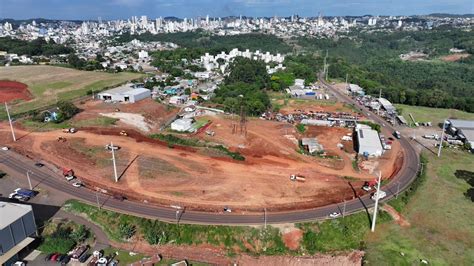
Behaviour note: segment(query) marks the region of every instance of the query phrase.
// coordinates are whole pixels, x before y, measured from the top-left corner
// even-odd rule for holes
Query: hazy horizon
[[[41,1],[27,0],[0,0],[0,19],[28,19],[37,18],[67,20],[85,20],[101,18],[105,20],[118,19],[124,19],[134,16],[146,15],[150,18],[163,17],[169,17],[188,18],[208,15],[212,17],[241,16],[258,17],[270,17],[274,16],[287,17],[296,14],[305,17],[316,17],[320,12],[324,16],[360,16],[365,15],[396,16],[425,15],[433,13],[468,14],[474,13],[474,1],[466,0],[439,1],[407,0],[381,0],[377,1],[371,0],[342,0],[338,1],[322,0],[302,0],[298,1],[284,0],[225,0],[221,1],[201,0],[197,1],[181,0],[170,1],[158,0],[113,0],[109,1],[85,0],[45,0]]]

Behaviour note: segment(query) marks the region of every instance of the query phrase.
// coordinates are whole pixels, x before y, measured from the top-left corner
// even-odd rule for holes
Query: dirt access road
[[[73,168],[78,176],[87,183],[128,195],[131,199],[136,195],[141,195],[138,199],[165,205],[172,204],[181,204],[195,209],[214,210],[221,210],[224,204],[243,211],[260,210],[263,206],[271,210],[282,210],[300,208],[309,208],[339,202],[344,198],[351,199],[354,195],[347,181],[341,177],[341,170],[319,165],[314,158],[307,156],[295,156],[296,152],[288,148],[280,153],[272,133],[265,135],[253,130],[253,124],[249,123],[249,127],[247,148],[260,143],[263,152],[256,154],[242,152],[247,158],[244,163],[227,158],[210,156],[206,151],[191,149],[171,149],[164,145],[118,135],[118,129],[97,129],[83,130],[73,135],[65,135],[59,131],[43,132],[34,132],[18,131],[18,136],[23,136],[20,141],[10,145],[20,152],[32,154],[37,158],[45,158],[56,166]],[[103,147],[111,141],[123,148],[117,153],[120,179],[118,183],[113,182],[111,157]],[[306,183],[290,182],[289,175],[293,173],[304,174],[307,178]],[[275,122],[265,121],[255,121],[264,124],[263,128],[270,131]],[[8,139],[8,125],[3,124],[0,136]],[[354,177],[367,180],[367,174],[359,173],[350,173]],[[69,139],[65,143],[57,142],[56,138],[63,135]],[[255,138],[256,142],[252,142],[253,135],[262,135],[262,138]]]

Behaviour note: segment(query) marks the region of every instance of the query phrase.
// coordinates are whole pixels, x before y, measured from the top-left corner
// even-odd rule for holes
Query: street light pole
[[[28,170],[26,173],[30,189],[30,190],[34,190],[33,189],[31,181],[29,174],[30,171]]]
[[[372,221],[371,232],[373,232],[375,231],[376,217],[377,219],[378,204],[380,196],[381,174],[380,170],[379,172],[378,181],[377,185],[377,189],[374,195],[377,196],[374,198],[376,198],[375,202],[373,218]]]
[[[437,156],[440,157],[441,153],[441,151],[444,135],[446,120],[444,120],[442,128],[442,131],[439,145],[438,152]]]
[[[117,173],[116,162],[114,152],[114,147],[112,141],[111,144],[112,156],[113,164],[113,168],[114,172],[115,182],[118,182],[118,177]]]
[[[9,111],[7,104],[7,102],[5,102],[5,107],[7,114],[9,122],[9,123],[11,130],[13,141],[16,141],[16,138],[13,127],[12,122]]]
[[[266,208],[264,208],[264,229],[266,229],[267,225],[267,219],[266,212]]]
[[[96,196],[97,206],[100,211],[101,208],[99,201],[99,198],[97,190],[96,192]]]
[[[344,219],[346,208],[346,201],[344,197],[343,213],[342,216]]]

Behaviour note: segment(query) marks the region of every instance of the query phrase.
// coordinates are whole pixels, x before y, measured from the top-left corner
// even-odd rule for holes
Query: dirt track
[[[231,206],[235,210],[246,211],[259,210],[264,206],[271,210],[285,210],[297,208],[311,208],[341,201],[345,198],[351,198],[355,195],[344,176],[362,180],[350,182],[356,187],[360,187],[363,180],[373,179],[367,173],[353,171],[351,163],[351,149],[347,152],[336,148],[336,143],[350,130],[341,128],[330,128],[309,130],[305,135],[317,137],[329,152],[335,153],[343,159],[334,164],[329,160],[299,154],[296,150],[298,146],[285,136],[292,135],[296,138],[300,137],[293,127],[277,122],[257,120],[251,120],[247,125],[247,137],[232,133],[232,120],[212,116],[213,123],[210,128],[216,132],[214,138],[201,133],[195,137],[226,145],[231,150],[240,152],[246,159],[243,163],[209,149],[176,146],[170,149],[164,142],[147,138],[137,131],[128,128],[129,137],[119,136],[120,128],[82,128],[75,135],[65,135],[58,131],[29,133],[19,131],[20,141],[12,145],[18,150],[27,153],[33,153],[35,157],[45,159],[59,166],[73,168],[78,176],[90,185],[128,195],[130,199],[145,200],[165,205],[179,204],[196,209],[221,210],[223,205]],[[120,178],[118,183],[113,182],[113,171],[109,153],[102,147],[111,141],[123,148],[116,153]],[[306,183],[293,182],[289,180],[289,174],[300,174],[306,176]],[[0,137],[8,138],[8,128],[2,126]],[[57,136],[64,136],[69,139],[64,144],[56,141]]]

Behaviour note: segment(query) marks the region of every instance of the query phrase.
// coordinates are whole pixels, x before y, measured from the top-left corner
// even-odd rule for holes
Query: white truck
[[[305,182],[305,177],[303,176],[293,174],[291,175],[290,176],[290,180],[293,181]]]
[[[386,196],[386,192],[381,190],[379,191],[374,193],[371,198],[372,200],[376,201],[377,197],[378,197],[379,200],[385,198]]]

